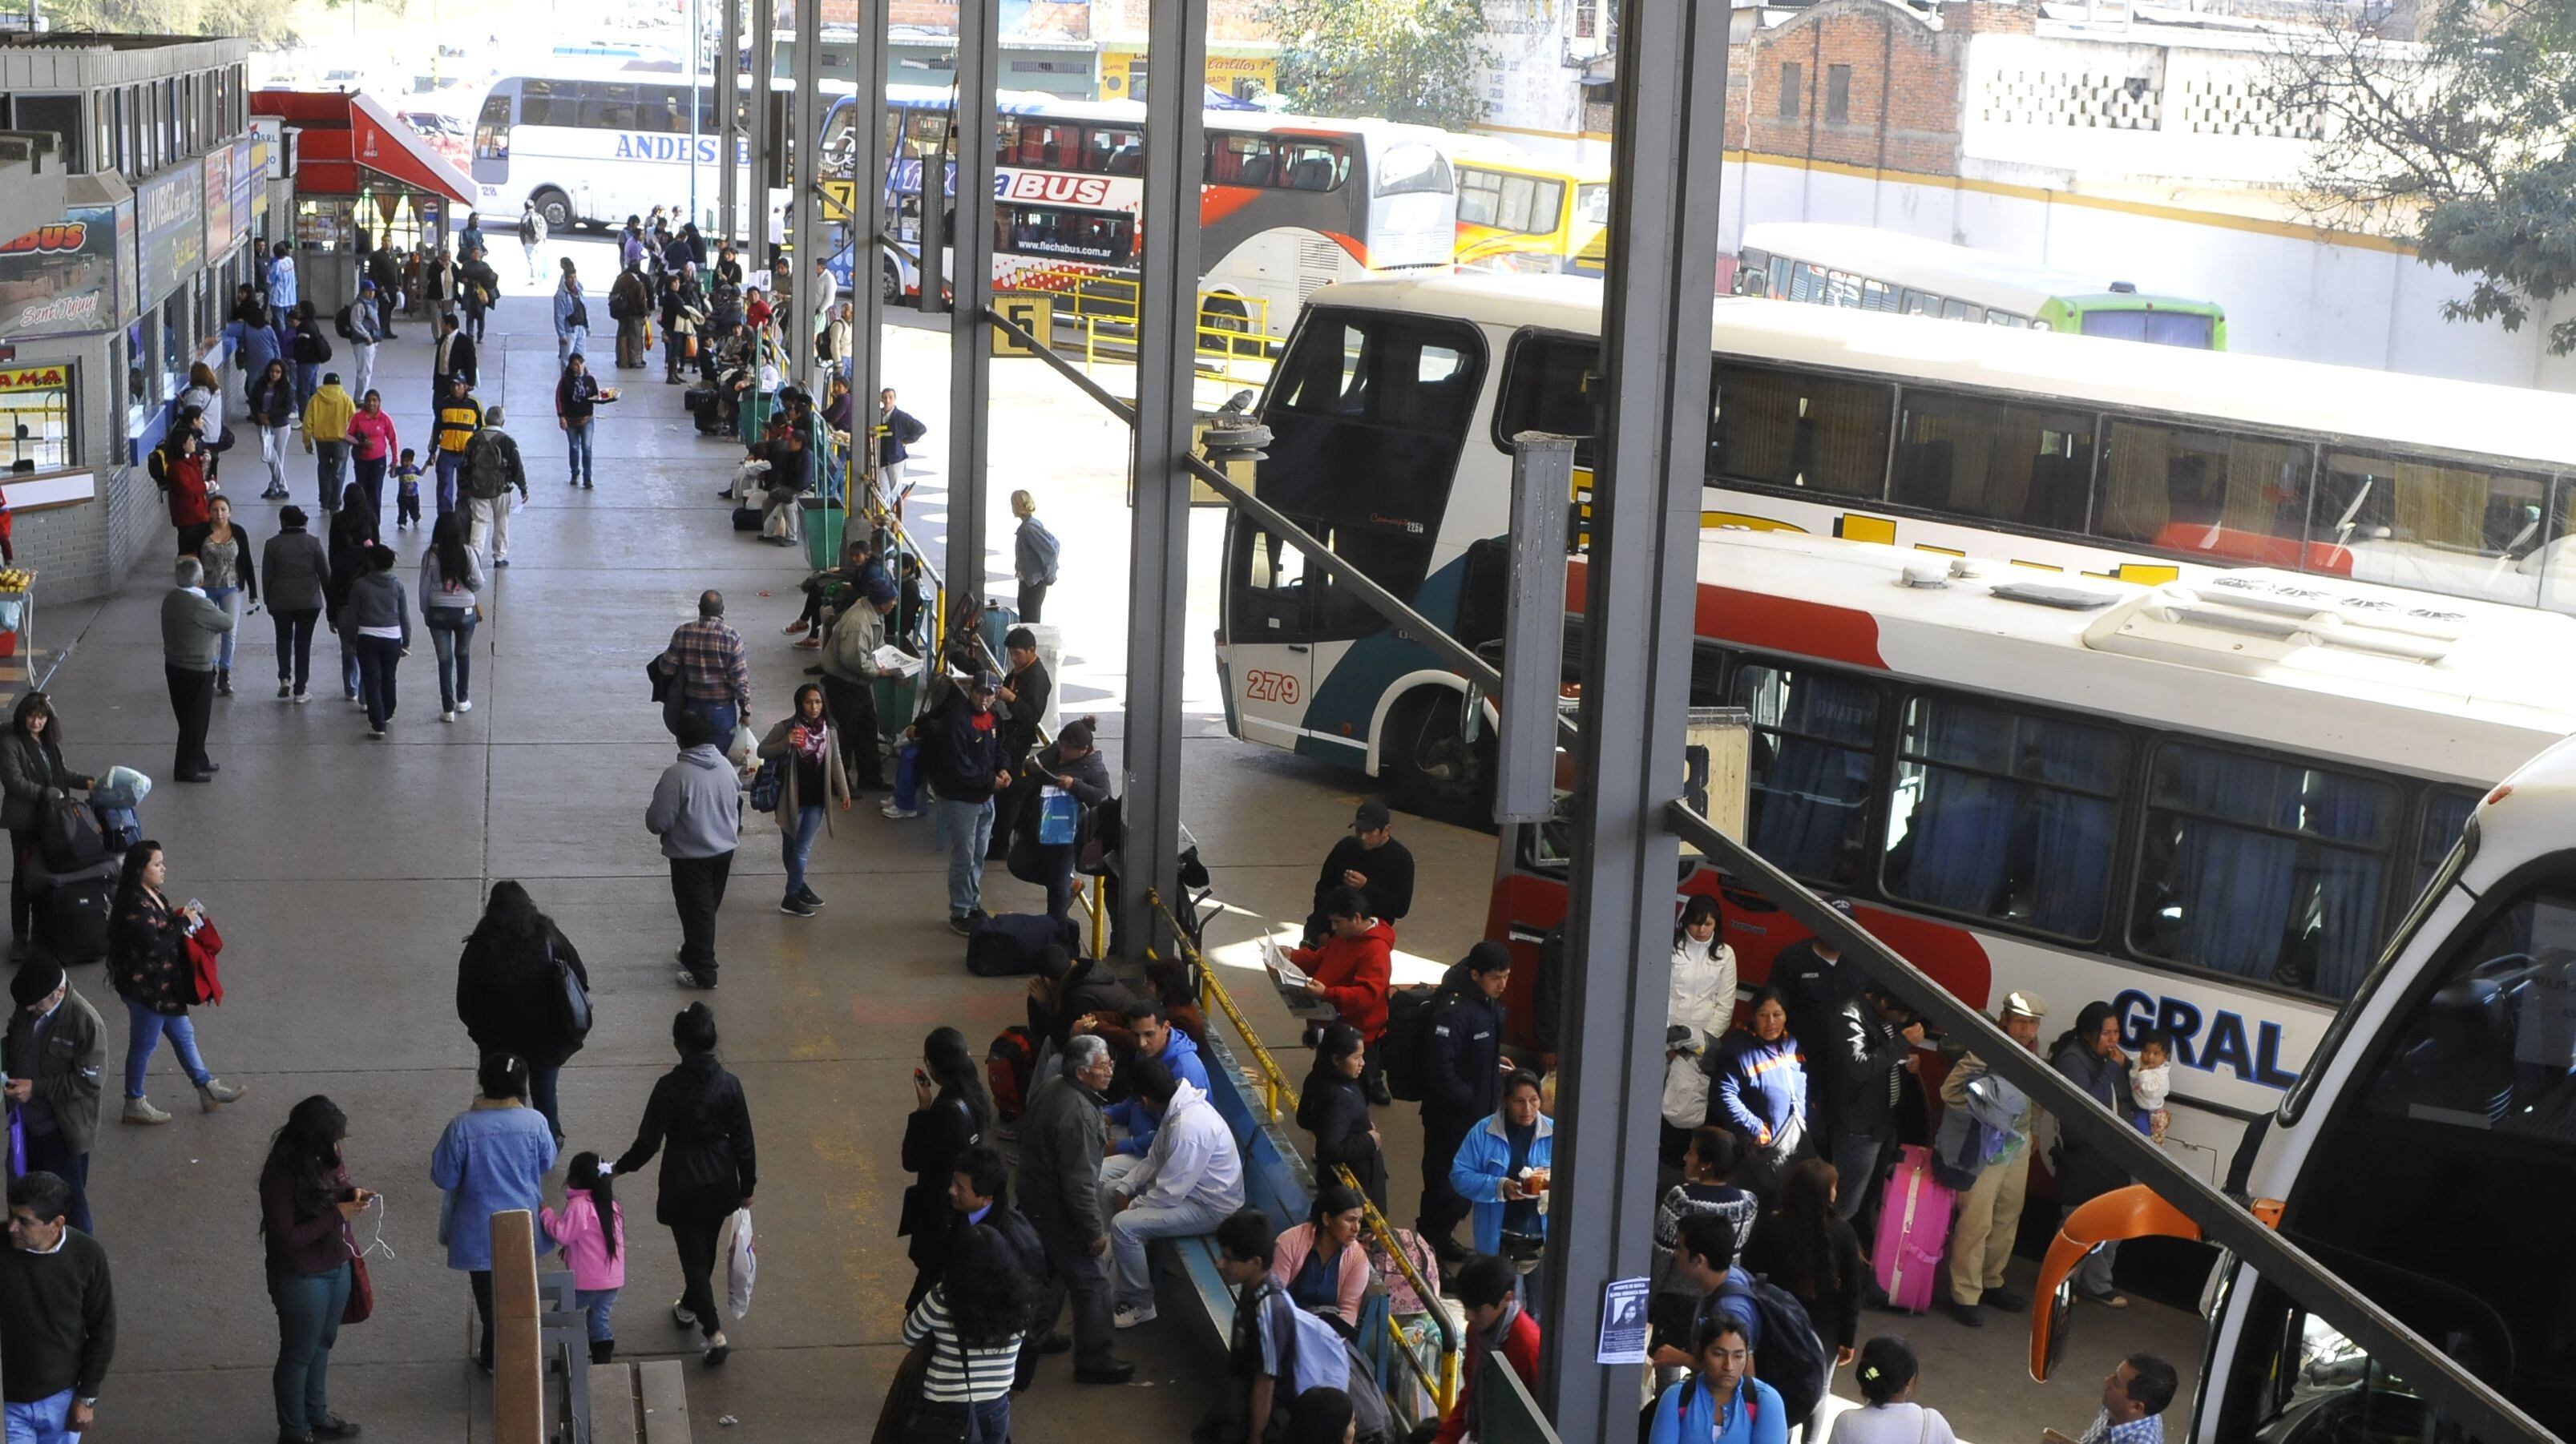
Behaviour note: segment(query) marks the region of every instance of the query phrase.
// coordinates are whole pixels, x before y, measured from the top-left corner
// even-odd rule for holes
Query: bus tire
[[[554,234],[567,232],[576,222],[569,196],[554,187],[544,187],[535,192],[531,198],[549,233]]]
[[[1201,350],[1231,355],[1243,353],[1244,343],[1233,338],[1249,336],[1252,330],[1248,312],[1243,303],[1234,297],[1219,295],[1206,298],[1201,306],[1199,346]]]
[[[900,304],[904,299],[904,287],[900,271],[891,257],[880,256],[880,287],[882,301]]]
[[[1495,760],[1495,731],[1489,726],[1472,745],[1460,736],[1461,695],[1436,687],[1425,687],[1401,701],[1390,714],[1387,745],[1383,749],[1382,773],[1389,779],[1397,806],[1418,816],[1488,832],[1496,831],[1492,815]]]

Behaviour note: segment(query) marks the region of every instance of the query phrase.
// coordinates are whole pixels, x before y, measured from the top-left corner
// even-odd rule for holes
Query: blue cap
[[[362,279],[360,283],[360,290],[363,292],[377,290],[376,283],[371,279]]]

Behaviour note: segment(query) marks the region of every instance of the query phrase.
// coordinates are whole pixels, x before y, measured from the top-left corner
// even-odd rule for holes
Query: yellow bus
[[[1462,267],[1512,273],[1601,273],[1609,200],[1607,168],[1569,167],[1521,153],[1515,148],[1483,144],[1453,148],[1451,155],[1459,189],[1454,259]]]

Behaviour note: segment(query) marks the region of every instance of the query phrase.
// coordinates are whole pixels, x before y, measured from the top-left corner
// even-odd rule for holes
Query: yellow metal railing
[[[1213,1000],[1248,1048],[1259,1067],[1267,1111],[1272,1122],[1280,1121],[1282,1100],[1293,1115],[1300,1098],[1284,1071],[1262,1041],[1155,889],[1148,888],[1148,901],[1168,929],[1184,959],[1195,967],[1203,995]],[[1361,1196],[1364,1226],[1420,1298],[1436,1309],[1440,1295],[1436,1285],[1426,1279],[1401,1247],[1390,1226],[1347,1165],[1335,1165],[1337,1180]],[[1389,1331],[1395,1350],[1444,1416],[1455,1401],[1459,1372],[1458,1342],[1443,1319],[1436,1325],[1442,1344],[1440,1377],[1434,1380],[1414,1357],[1401,1329],[1389,1314]]]

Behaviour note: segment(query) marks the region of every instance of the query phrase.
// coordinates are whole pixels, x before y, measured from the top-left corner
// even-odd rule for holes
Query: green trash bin
[[[842,552],[846,513],[826,497],[810,495],[799,499],[804,511],[801,520],[808,564],[815,570],[827,570],[838,564]]]
[[[746,447],[760,440],[768,420],[776,406],[774,393],[754,389],[744,393],[744,402],[739,408],[739,431]]]
[[[919,674],[907,676],[880,673],[874,680],[873,688],[880,733],[890,741],[896,738],[913,722],[919,690]]]

